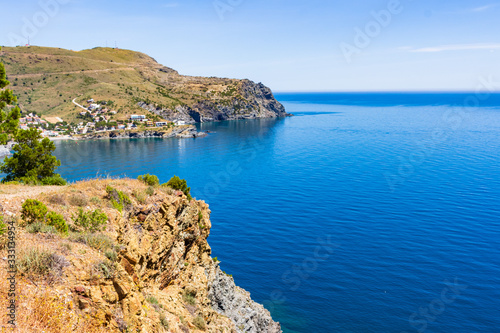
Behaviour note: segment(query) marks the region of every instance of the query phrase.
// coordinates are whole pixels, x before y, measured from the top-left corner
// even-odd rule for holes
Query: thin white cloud
[[[479,43],[475,44],[463,44],[445,45],[430,47],[421,48],[410,50],[410,52],[427,53],[439,52],[452,51],[478,50],[489,50],[500,49],[500,43]]]
[[[175,2],[171,2],[173,3],[167,3],[162,5],[163,8],[175,8],[179,6],[179,3]]]
[[[482,12],[487,10],[498,6],[500,4],[491,4],[487,5],[478,7],[472,9],[473,12]]]

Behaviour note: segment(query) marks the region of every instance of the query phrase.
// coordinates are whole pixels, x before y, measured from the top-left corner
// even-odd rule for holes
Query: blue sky
[[[246,78],[266,84],[276,91],[389,91],[474,90],[481,80],[489,78],[500,91],[500,1],[478,0],[474,1],[452,0],[328,1],[264,0],[156,0],[144,2],[125,0],[116,1],[74,0],[22,0],[2,3],[2,17],[0,45],[12,46],[23,41],[30,34],[31,44],[80,50],[100,46],[114,46],[144,52],[163,64],[178,70],[181,74],[192,75]]]

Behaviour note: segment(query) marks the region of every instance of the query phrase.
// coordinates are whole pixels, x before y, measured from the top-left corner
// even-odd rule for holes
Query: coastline
[[[146,138],[164,138],[164,139],[176,137],[177,138],[194,138],[207,136],[207,133],[197,131],[195,126],[188,125],[166,129],[154,128],[128,130],[120,130],[101,132],[95,132],[84,134],[80,134],[72,136],[67,135],[60,137],[48,137],[52,141],[64,141],[69,140],[74,141],[91,140],[114,139]]]

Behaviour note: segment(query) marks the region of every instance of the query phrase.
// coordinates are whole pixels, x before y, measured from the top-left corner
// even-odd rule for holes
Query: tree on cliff
[[[6,106],[17,102],[17,98],[13,94],[12,90],[5,89],[10,83],[7,79],[6,73],[4,65],[0,61],[0,144],[6,144],[16,133],[18,128],[20,115],[20,110],[17,106],[9,110],[4,110]]]
[[[7,157],[4,162],[0,167],[0,171],[7,174],[3,181],[5,182],[12,181],[21,181],[25,183],[40,184],[62,185],[66,182],[61,178],[59,174],[55,174],[55,169],[62,164],[52,153],[56,148],[53,142],[46,138],[42,139],[40,131],[34,127],[30,129],[18,131],[15,139],[17,143],[13,146],[14,153],[12,157]]]
[[[4,162],[0,166],[0,172],[7,174],[2,182],[15,181],[21,181],[25,183],[38,184],[64,185],[66,181],[53,171],[61,164],[52,153],[55,149],[55,145],[47,138],[42,139],[41,134],[38,129],[34,128],[27,130],[18,130],[19,125],[20,111],[17,106],[7,111],[3,110],[8,106],[18,101],[11,90],[5,89],[10,83],[7,79],[6,73],[4,65],[0,61],[0,144],[6,144],[11,138],[18,143],[13,148],[14,152],[13,156],[5,158]]]

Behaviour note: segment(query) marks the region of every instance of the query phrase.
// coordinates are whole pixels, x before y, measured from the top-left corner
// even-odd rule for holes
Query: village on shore
[[[167,128],[186,125],[185,121],[178,121],[172,122],[164,121],[156,121],[149,119],[144,115],[130,115],[127,120],[113,120],[110,118],[118,112],[111,109],[113,102],[103,101],[96,102],[91,98],[86,101],[86,106],[78,104],[73,99],[73,103],[81,109],[78,116],[81,121],[77,123],[68,123],[59,117],[43,117],[43,119],[34,112],[28,114],[20,119],[20,129],[37,128],[41,131],[41,136],[53,139],[63,139],[71,137],[74,135],[121,130],[131,130],[145,128]]]

